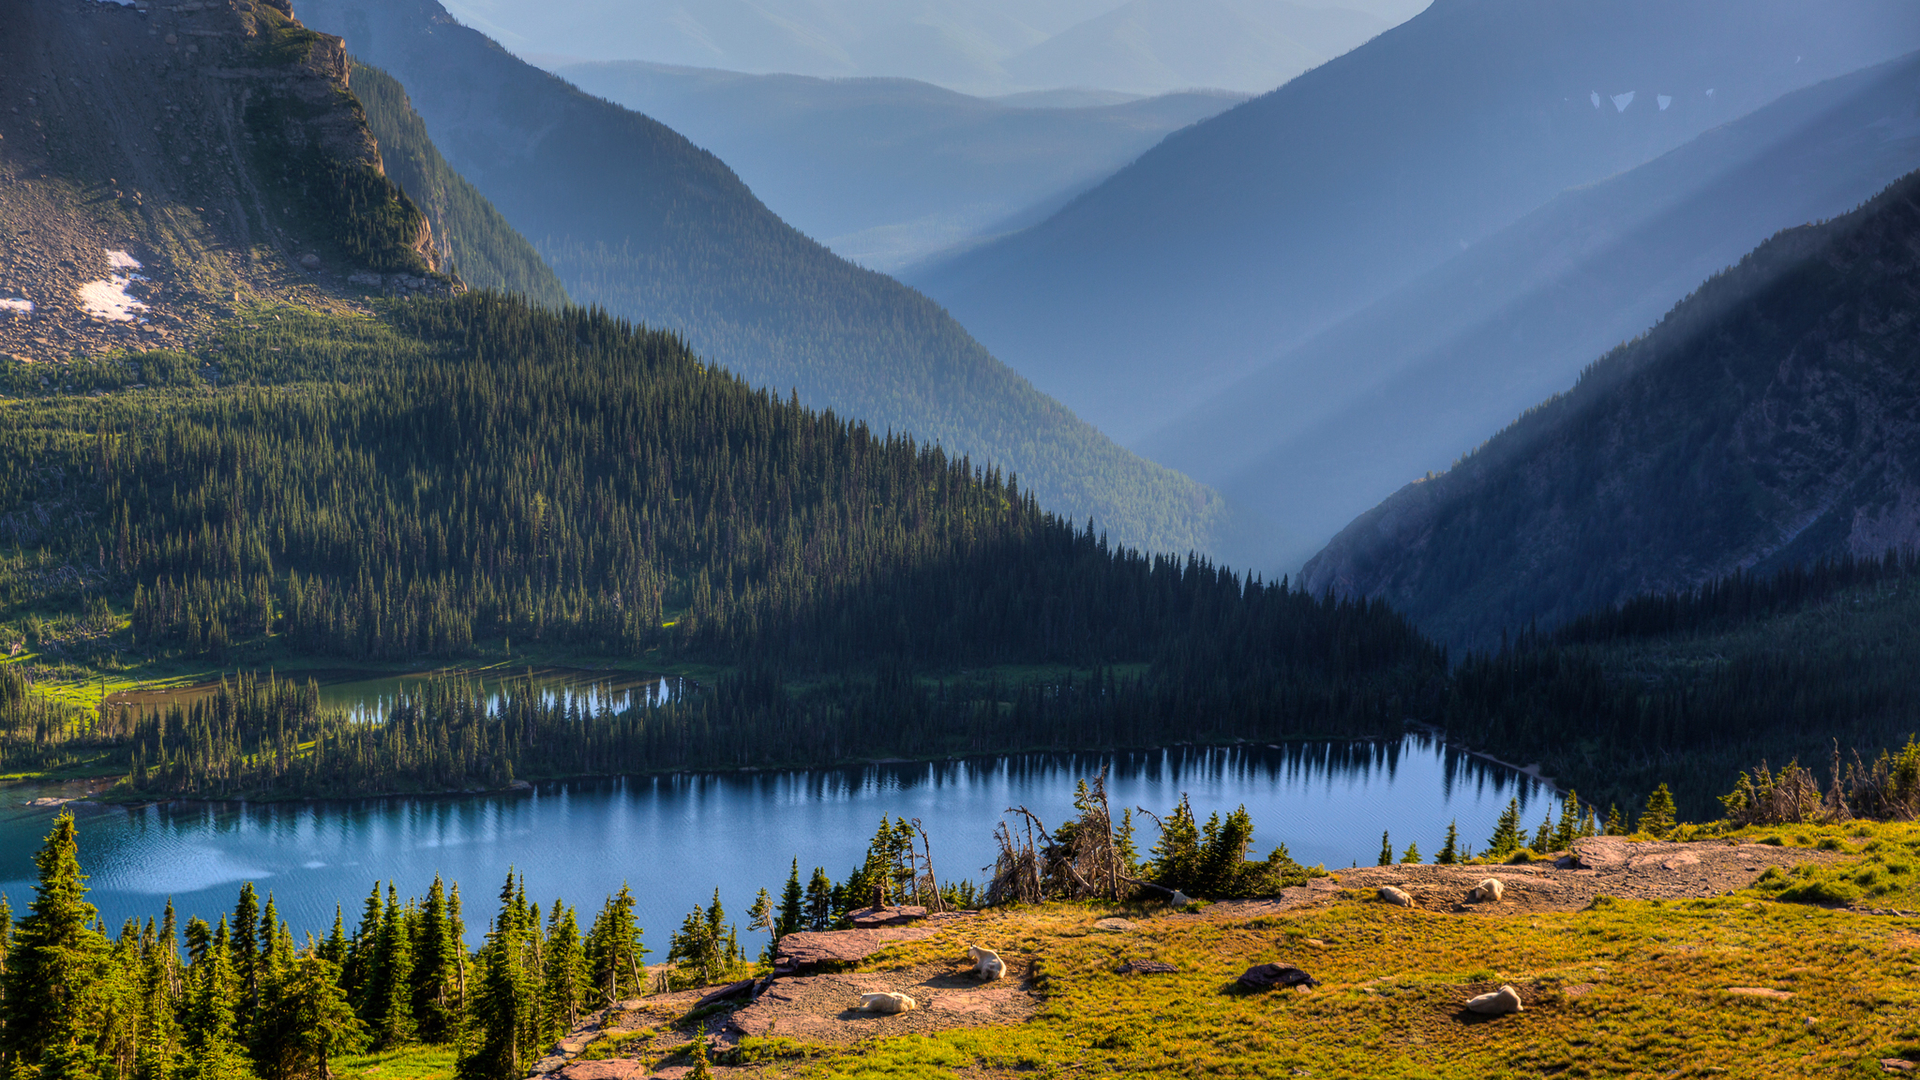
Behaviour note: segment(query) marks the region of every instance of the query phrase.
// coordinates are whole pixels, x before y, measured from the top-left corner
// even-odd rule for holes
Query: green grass
[[[1026,1023],[875,1040],[847,1047],[803,1047],[781,1041],[748,1041],[722,1072],[817,1080],[971,1080],[986,1076],[1074,1080],[1106,1076],[1289,1079],[1293,1077],[1555,1078],[1880,1076],[1879,1058],[1920,1056],[1920,921],[1784,902],[1751,891],[1730,897],[1658,901],[1601,900],[1583,911],[1486,917],[1402,909],[1361,901],[1247,919],[1161,915],[1162,908],[1069,904],[990,912],[968,922],[963,940],[995,946],[1023,972],[1030,961],[1043,996],[1038,1016]],[[1903,862],[1920,844],[1920,826],[1854,825],[1774,831],[1787,845],[1812,847],[1846,836],[1850,857],[1804,878],[1836,881]],[[453,1058],[442,1051],[418,1050],[353,1059],[339,1070],[347,1080],[450,1078]],[[1309,994],[1235,995],[1226,988],[1245,967],[1271,961],[1300,965],[1322,982]],[[859,969],[883,972],[962,956],[958,930],[877,953]],[[1460,1007],[1467,997],[1503,983],[1518,985],[1530,1002],[1525,1012],[1498,1019],[1469,1018]],[[1118,977],[1112,969],[1135,957],[1177,964],[1175,975]],[[1091,923],[1112,913],[1137,921],[1136,932],[1090,933]],[[1728,994],[1736,986],[1791,992],[1786,1000]]]
[[[331,1063],[336,1080],[443,1080],[452,1076],[457,1057],[452,1047],[406,1047],[390,1051],[339,1058]]]

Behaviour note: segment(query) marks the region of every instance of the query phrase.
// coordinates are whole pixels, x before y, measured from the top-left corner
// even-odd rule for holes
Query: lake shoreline
[[[1179,750],[1283,749],[1299,745],[1390,745],[1402,742],[1409,736],[1429,738],[1437,745],[1502,768],[1558,794],[1552,779],[1539,775],[1539,765],[1525,767],[1452,743],[1430,726],[1411,722],[1399,737],[1347,738],[1296,736],[1271,741],[1237,740],[1224,742],[1184,741],[1132,747],[1032,748],[976,753],[840,760],[825,762],[702,768],[672,768],[604,773],[578,773],[520,778],[501,788],[396,790],[348,795],[187,796],[168,798],[115,796],[111,790],[119,781],[84,799],[95,805],[134,810],[155,806],[282,806],[306,804],[363,804],[395,799],[460,800],[537,793],[542,786],[590,782],[656,779],[667,777],[730,777],[989,761],[1032,756],[1153,754]],[[34,783],[72,783],[82,779],[27,776],[0,781],[0,789]]]

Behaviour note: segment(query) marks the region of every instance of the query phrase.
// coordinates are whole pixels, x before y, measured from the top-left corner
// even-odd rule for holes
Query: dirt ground
[[[959,1027],[1023,1022],[1037,1011],[1039,1002],[1026,980],[1016,977],[985,983],[965,972],[965,960],[948,964],[928,964],[887,972],[826,974],[777,980],[758,1000],[728,1017],[719,1033],[722,1045],[731,1045],[743,1037],[785,1037],[812,1044],[846,1044],[873,1037],[921,1033]],[[859,995],[879,991],[903,992],[915,999],[920,1009],[890,1016],[859,1010]]]

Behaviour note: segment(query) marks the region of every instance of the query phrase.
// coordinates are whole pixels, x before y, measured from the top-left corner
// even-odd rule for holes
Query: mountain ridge
[[[1642,593],[1684,591],[1740,570],[1767,571],[1836,556],[1873,556],[1920,543],[1920,374],[1910,361],[1920,350],[1908,312],[1920,306],[1920,172],[1902,178],[1855,211],[1825,223],[1785,230],[1681,301],[1652,331],[1595,362],[1571,389],[1533,408],[1447,472],[1409,485],[1349,525],[1302,572],[1307,588],[1384,599],[1444,641],[1484,645],[1508,628],[1536,623],[1544,629]]]
[[[1794,89],[1920,49],[1920,10],[1885,0],[1856,0],[1814,8],[1794,2],[1613,0],[1589,5],[1539,4],[1526,0],[1442,0],[1415,17],[1275,90],[1175,134],[1037,226],[935,267],[916,269],[910,280],[947,306],[989,350],[1129,447],[1264,361],[1413,279],[1567,189],[1634,167]]]
[[[1077,518],[1092,516],[1121,540],[1158,550],[1203,550],[1257,564],[1257,535],[1217,493],[1127,452],[994,358],[938,304],[887,277],[853,266],[778,220],[723,163],[657,122],[581,92],[557,77],[523,63],[430,0],[377,4],[356,0],[313,0],[301,9],[314,24],[342,32],[352,51],[400,80],[441,152],[546,257],[574,299],[651,326],[673,328],[706,358],[782,395],[797,390],[801,401],[942,444],[949,452],[1013,469],[1054,509]]]
[[[1446,468],[1522,411],[1565,387],[1595,358],[1653,326],[1680,298],[1781,229],[1845,214],[1920,164],[1920,53],[1798,90],[1629,171],[1569,191],[1239,381],[1178,422],[1139,441],[1138,450],[1219,488],[1238,503],[1282,521],[1281,562],[1297,567],[1342,528],[1414,476]]]

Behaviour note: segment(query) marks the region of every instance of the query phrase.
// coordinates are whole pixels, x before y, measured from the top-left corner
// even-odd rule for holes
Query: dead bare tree
[[[1047,898],[1043,883],[1042,860],[1033,832],[1039,820],[1023,807],[1009,807],[1006,813],[1020,813],[1025,819],[1025,840],[1012,831],[1004,820],[996,827],[995,838],[1001,847],[984,897],[989,906],[1013,902],[1040,903]],[[1042,826],[1039,833],[1044,837],[1046,832]]]
[[[945,906],[940,893],[930,851],[930,841],[920,819],[916,818],[912,820],[913,829],[920,842],[920,849],[916,857],[909,842],[909,857],[918,859],[915,880],[915,900],[933,912],[945,912]],[[927,899],[920,900],[923,881]]]

